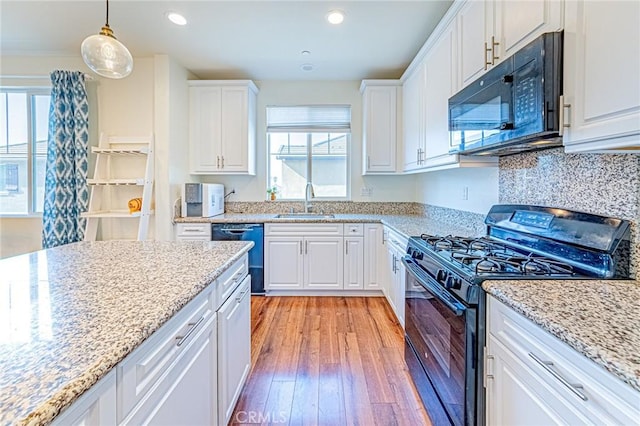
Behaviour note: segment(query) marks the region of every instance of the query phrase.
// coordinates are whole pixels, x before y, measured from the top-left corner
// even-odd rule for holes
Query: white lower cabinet
[[[218,415],[217,424],[226,425],[230,421],[233,411],[250,371],[251,363],[251,350],[250,321],[251,313],[250,290],[250,276],[246,276],[244,280],[218,311],[218,334],[219,338],[218,347]]]
[[[245,254],[135,349],[110,372],[56,418],[53,423],[57,425],[207,425],[228,424],[251,367],[250,280],[248,273],[248,256]]]
[[[364,237],[360,236],[350,236],[344,238],[344,289],[354,289],[359,290],[364,288]]]
[[[343,230],[343,223],[318,223],[308,224],[286,223],[265,224],[265,236],[264,240],[265,254],[265,290],[340,290],[344,288]]]
[[[379,290],[384,292],[385,284],[384,274],[386,270],[384,259],[386,259],[383,232],[383,226],[379,224],[370,223],[372,224],[364,224],[364,258],[363,262],[364,274],[364,290]]]
[[[303,287],[310,289],[342,289],[344,284],[343,269],[344,265],[343,256],[343,237],[308,237],[304,239],[304,280]]]
[[[177,223],[175,230],[175,241],[211,241],[211,223]]]
[[[566,425],[570,424],[619,425],[636,424],[640,416],[640,394],[601,367],[494,298],[488,296],[487,337],[485,375],[487,414],[487,425],[514,425],[523,424]]]
[[[387,247],[388,281],[389,286],[386,293],[387,299],[395,314],[400,324],[404,327],[405,296],[406,274],[406,269],[401,260],[406,253],[407,239],[391,229],[385,228],[386,240]]]
[[[115,371],[111,371],[76,401],[67,409],[54,419],[52,426],[111,425],[116,423],[116,376]]]
[[[215,403],[217,399],[217,354],[216,317],[214,313],[198,331],[193,333],[190,341],[186,340],[191,336],[184,335],[185,348],[182,353],[164,373],[160,379],[144,397],[138,405],[122,423],[134,425],[162,425],[171,426],[180,424],[187,425],[209,425],[217,422],[218,408]]]

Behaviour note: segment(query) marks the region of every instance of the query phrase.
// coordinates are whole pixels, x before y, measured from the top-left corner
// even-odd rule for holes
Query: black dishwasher
[[[263,224],[243,223],[225,223],[221,224],[212,224],[212,241],[227,241],[231,240],[254,241],[254,247],[248,252],[249,272],[251,276],[251,294],[264,295],[264,262],[263,239]]]

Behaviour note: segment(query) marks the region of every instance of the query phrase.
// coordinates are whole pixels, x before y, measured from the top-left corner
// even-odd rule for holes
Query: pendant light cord
[[[109,24],[109,0],[106,0],[106,25],[108,28]]]

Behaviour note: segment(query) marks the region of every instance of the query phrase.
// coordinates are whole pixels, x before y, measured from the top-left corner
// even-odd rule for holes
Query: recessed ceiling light
[[[302,64],[300,68],[304,71],[309,72],[313,70],[313,64],[309,63],[304,63],[306,64]]]
[[[307,50],[303,50],[302,52],[301,50],[301,55],[306,56],[307,56],[311,54],[311,52]]]
[[[333,10],[328,13],[327,18],[328,22],[334,25],[336,25],[341,24],[344,20],[344,12],[343,12],[339,10]]]
[[[187,21],[185,17],[180,14],[176,12],[168,12],[166,15],[168,19],[172,22],[177,25],[183,26],[187,24]]]

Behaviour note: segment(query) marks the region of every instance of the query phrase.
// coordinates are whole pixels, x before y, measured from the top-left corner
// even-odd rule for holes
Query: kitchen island
[[[77,243],[0,260],[0,424],[47,424],[95,384],[182,308],[248,252],[253,243],[237,241],[221,242],[102,241]]]

